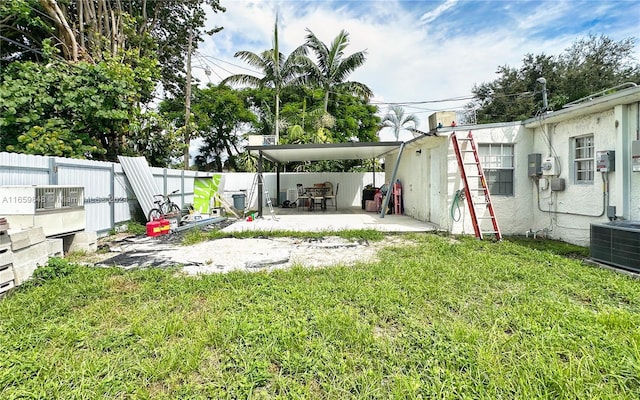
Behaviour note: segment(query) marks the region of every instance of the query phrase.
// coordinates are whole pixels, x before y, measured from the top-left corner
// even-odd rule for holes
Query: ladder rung
[[[466,175],[468,179],[469,178],[479,178],[483,176],[481,175]]]
[[[463,138],[457,138],[458,141],[470,141],[471,139],[472,138],[465,137]]]
[[[464,165],[479,165],[479,163],[477,162],[465,162]]]
[[[492,216],[488,216],[490,217],[477,217],[477,219],[481,219],[486,220],[493,219],[496,217]]]
[[[500,232],[496,231],[480,231],[484,234],[497,234]]]
[[[461,150],[461,152],[468,153],[473,153],[476,151],[472,150]]]

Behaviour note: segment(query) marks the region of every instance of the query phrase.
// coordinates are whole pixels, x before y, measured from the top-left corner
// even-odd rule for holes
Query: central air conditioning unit
[[[640,273],[640,221],[614,221],[609,223],[597,224],[591,224],[590,251],[590,258],[596,261]]]

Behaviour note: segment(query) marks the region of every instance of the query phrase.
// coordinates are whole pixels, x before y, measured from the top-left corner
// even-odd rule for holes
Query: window
[[[589,135],[573,138],[573,156],[574,178],[574,183],[593,183],[594,177],[594,135]]]
[[[514,195],[513,185],[514,159],[514,146],[511,144],[479,144],[478,149],[481,164],[486,178],[490,193],[493,195]]]

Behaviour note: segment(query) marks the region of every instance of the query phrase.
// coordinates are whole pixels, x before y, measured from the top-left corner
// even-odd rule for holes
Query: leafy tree
[[[548,93],[548,108],[559,109],[565,104],[623,83],[640,81],[640,65],[634,58],[635,38],[630,38],[617,42],[605,36],[591,36],[577,41],[563,53],[557,56],[527,54],[523,59],[523,65],[519,68],[500,66],[497,71],[498,77],[494,81],[474,86],[473,91],[476,100],[467,107],[477,109],[477,121],[481,123],[520,120],[532,117],[543,108],[541,91],[542,87],[538,79],[544,76]]]
[[[52,40],[53,45],[66,60],[96,62],[112,57],[120,57],[121,61],[135,68],[138,60],[148,58],[157,60],[165,90],[175,95],[181,93],[185,81],[184,61],[188,48],[188,39],[191,34],[195,43],[201,41],[204,34],[213,34],[222,28],[215,28],[207,32],[202,31],[206,15],[203,5],[207,5],[216,13],[225,11],[218,0],[137,0],[131,1],[79,0],[75,1],[37,0],[9,0],[0,4],[0,27],[4,38],[0,38],[0,61],[41,60],[40,54],[45,46],[45,40]]]
[[[115,160],[117,154],[125,148],[127,137],[140,114],[138,104],[142,93],[150,93],[150,82],[141,87],[150,71],[143,67],[134,69],[115,60],[106,60],[95,64],[81,62],[74,64],[62,62],[51,62],[47,65],[31,62],[14,62],[5,67],[0,78],[0,128],[4,134],[0,137],[0,148],[4,150],[44,154],[49,150],[62,156],[104,158]],[[43,146],[48,141],[59,146]],[[38,142],[31,142],[37,137]]]
[[[396,106],[391,106],[387,114],[382,119],[381,124],[381,128],[391,128],[394,134],[396,141],[399,140],[399,135],[402,130],[407,130],[410,128],[417,128],[418,124],[418,118],[413,114],[406,115],[405,111],[402,107],[395,105]]]
[[[163,118],[158,112],[151,111],[142,115],[139,119],[140,124],[134,131],[127,142],[128,146],[128,153],[135,155],[143,155],[152,167],[166,167],[172,165],[173,162],[181,156],[186,145],[182,140],[181,131],[171,126],[170,122]]]
[[[330,94],[335,93],[346,93],[363,97],[366,101],[374,94],[365,84],[353,81],[346,81],[347,77],[356,69],[364,64],[366,60],[366,51],[360,51],[345,57],[345,50],[349,43],[349,34],[343,30],[338,34],[329,47],[318,39],[312,31],[307,28],[306,46],[314,52],[317,62],[313,62],[310,58],[306,57],[302,60],[305,71],[305,81],[324,90],[324,96],[323,110],[328,113]]]
[[[238,83],[254,87],[268,87],[273,89],[275,97],[274,103],[275,107],[274,126],[274,131],[277,138],[279,138],[280,100],[281,91],[296,78],[300,71],[299,61],[305,50],[304,46],[297,47],[287,58],[279,50],[278,27],[277,17],[276,19],[273,42],[274,47],[259,54],[248,51],[238,51],[234,56],[240,58],[253,67],[262,71],[263,77],[247,74],[240,74],[232,75],[222,80],[221,84],[234,83]]]
[[[640,82],[640,64],[635,57],[635,38],[627,38],[620,41],[616,41],[604,35],[599,36],[589,35],[588,37],[577,40],[557,58],[563,74],[558,90],[565,96],[568,102],[574,101],[599,91],[627,82]]]
[[[199,136],[203,138],[203,144],[200,149],[200,154],[196,158],[196,164],[206,170],[222,171],[225,166],[231,170],[240,170],[241,166],[237,161],[237,157],[240,152],[239,146],[242,139],[241,129],[247,124],[255,122],[255,116],[246,106],[242,98],[237,92],[224,85],[214,86],[210,85],[204,89],[196,89],[194,93],[195,97],[192,106],[194,117],[198,122],[196,128]]]

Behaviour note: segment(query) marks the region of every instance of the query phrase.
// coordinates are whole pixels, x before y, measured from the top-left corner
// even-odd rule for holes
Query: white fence
[[[84,201],[86,216],[86,229],[102,233],[107,232],[119,224],[133,219],[140,208],[132,188],[119,164],[115,163],[0,152],[0,186],[11,185],[71,185],[84,187]],[[339,182],[338,207],[360,206],[362,187],[371,184],[379,187],[384,181],[384,172],[370,173],[280,173],[280,200],[286,197],[286,189],[295,189],[297,183],[307,187],[317,183],[329,181],[333,184],[334,190]],[[176,190],[180,191],[171,199],[182,207],[193,202],[194,178],[201,177],[211,177],[213,173],[197,171],[187,171],[163,168],[151,168],[153,174],[159,188],[166,194]],[[224,196],[229,203],[233,204],[232,198],[233,194],[245,193],[247,199],[252,198],[251,207],[255,209],[257,205],[257,188],[251,193],[255,177],[255,173],[223,173]],[[276,199],[277,178],[275,173],[264,173],[264,179],[266,188],[271,198]],[[2,211],[0,203],[0,216]]]

